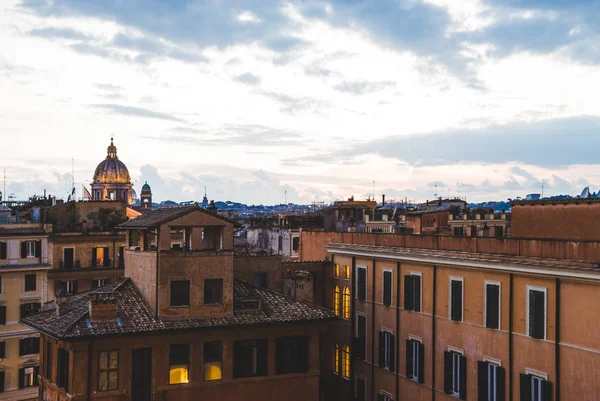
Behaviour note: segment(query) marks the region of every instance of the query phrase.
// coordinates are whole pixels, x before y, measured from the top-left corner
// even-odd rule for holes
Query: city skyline
[[[467,196],[469,201],[500,200],[540,191],[543,181],[545,195],[578,194],[586,186],[597,192],[600,182],[595,152],[600,141],[597,93],[600,88],[597,9],[591,2],[500,2],[434,0],[395,2],[245,2],[243,6],[234,2],[149,2],[145,9],[91,1],[10,1],[4,3],[0,19],[1,36],[0,81],[4,93],[0,105],[0,128],[4,147],[2,168],[7,168],[8,191],[21,199],[44,190],[66,198],[74,159],[76,188],[91,181],[95,166],[104,158],[111,134],[138,190],[148,180],[157,200],[201,200],[207,185],[210,199],[270,204],[282,203],[287,190],[287,201],[301,203],[368,196],[375,180],[375,194],[394,198],[431,199],[434,193]]]

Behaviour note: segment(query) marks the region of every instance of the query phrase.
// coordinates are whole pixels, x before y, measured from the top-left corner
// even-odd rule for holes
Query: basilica
[[[111,142],[107,149],[107,156],[96,168],[91,186],[92,190],[92,200],[109,200],[125,202],[129,205],[134,204],[133,193],[133,184],[128,170],[125,164],[117,157],[117,148],[114,144],[113,138],[111,136]]]

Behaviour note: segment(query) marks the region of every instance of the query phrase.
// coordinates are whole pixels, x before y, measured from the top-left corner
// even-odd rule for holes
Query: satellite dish
[[[580,198],[588,198],[590,196],[589,187],[585,187],[580,196]]]

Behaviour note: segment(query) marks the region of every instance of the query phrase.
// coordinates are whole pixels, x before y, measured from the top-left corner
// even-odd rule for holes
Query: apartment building
[[[0,394],[0,399],[15,400],[29,400],[37,398],[37,391],[39,363],[39,334],[35,330],[20,324],[19,320],[40,311],[42,304],[48,300],[48,293],[52,293],[52,284],[48,283],[47,274],[51,267],[51,245],[48,240],[50,228],[40,223],[10,223],[8,218],[5,224],[0,224]]]
[[[600,300],[600,273],[597,263],[563,259],[537,258],[482,253],[353,244],[332,243],[326,248],[333,259],[332,277],[340,277],[331,290],[331,307],[349,322],[348,331],[331,337],[333,375],[347,380],[351,399],[362,401],[418,400],[561,401],[595,400],[600,392],[597,368],[600,364],[600,334],[596,328],[600,312],[596,306]],[[345,289],[350,289],[349,300]]]

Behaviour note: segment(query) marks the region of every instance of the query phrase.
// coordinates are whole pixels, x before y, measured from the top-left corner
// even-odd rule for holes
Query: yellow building
[[[42,224],[0,224],[0,393],[0,399],[14,401],[37,399],[38,390],[39,350],[39,335],[33,330],[18,323],[20,319],[40,310],[42,304],[48,301],[48,293],[52,293],[47,278],[48,271],[51,267],[48,256],[52,253],[48,239],[49,227]]]

